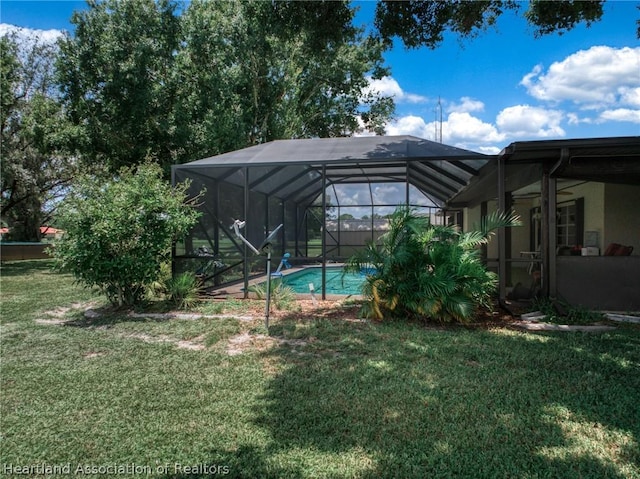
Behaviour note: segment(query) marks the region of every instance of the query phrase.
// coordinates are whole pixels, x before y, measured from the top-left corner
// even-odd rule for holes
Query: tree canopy
[[[87,9],[74,14],[75,35],[63,39],[58,67],[65,105],[73,122],[83,128],[86,138],[84,157],[94,162],[105,163],[113,170],[151,156],[168,170],[170,165],[282,138],[347,136],[364,129],[381,134],[394,111],[393,100],[369,92],[369,79],[389,74],[381,55],[397,36],[408,47],[438,47],[447,31],[469,38],[496,23],[504,11],[521,9],[523,4],[514,0],[450,1],[378,1],[373,30],[367,34],[354,26],[355,6],[347,1],[258,1],[218,2],[195,0],[184,7],[171,0],[90,0]],[[550,2],[531,0],[522,14],[535,29],[534,35],[565,32],[581,22],[597,22],[603,14],[603,0]]]
[[[426,47],[435,48],[443,41],[445,32],[449,31],[464,38],[473,37],[496,23],[499,17],[507,10],[518,11],[524,3],[514,0],[478,0],[422,1],[418,0],[404,1],[380,0],[376,8],[375,27],[388,46],[396,36],[409,48]],[[523,15],[533,28],[536,37],[552,33],[562,34],[583,22],[588,25],[602,18],[604,0],[569,0],[561,1],[531,0]]]
[[[393,99],[369,92],[369,81],[390,74],[382,55],[397,36],[408,48],[437,47],[449,31],[463,38],[473,37],[494,24],[505,11],[522,9],[536,36],[564,32],[583,22],[589,25],[603,16],[603,0],[553,2],[534,0],[525,4],[514,0],[444,1],[378,1],[373,29],[368,32],[354,26],[355,5],[347,1],[252,1],[222,2],[194,0],[186,6],[173,0],[88,0],[88,8],[74,13],[75,32],[62,39],[57,47],[36,42],[23,51],[10,35],[1,39],[1,92],[2,220],[8,222],[15,240],[38,240],[40,224],[49,216],[52,197],[63,190],[80,167],[103,167],[112,172],[151,158],[168,171],[170,165],[278,139],[347,136],[365,130],[381,135],[394,110]]]
[[[176,50],[179,46],[179,20],[175,13],[176,5],[166,0],[104,1],[89,0],[87,10],[76,11],[70,20],[76,27],[75,36],[68,36],[61,41],[58,68],[59,79],[68,114],[74,124],[82,126],[88,140],[82,152],[86,161],[105,164],[115,172],[122,166],[133,165],[147,157],[154,157],[170,164],[175,158],[177,139],[173,114],[176,98],[176,85],[172,78]]]
[[[134,163],[145,157],[152,157],[165,166],[281,138],[344,136],[366,128],[379,133],[394,109],[392,100],[367,93],[368,77],[378,78],[388,73],[383,64],[381,42],[365,35],[352,25],[354,10],[345,2],[214,2],[195,0],[178,16],[176,4],[170,1],[136,0],[125,2],[107,0],[103,2],[91,1],[87,10],[74,14],[72,21],[76,26],[76,34],[62,41],[59,68],[65,101],[73,121],[86,129],[89,140],[85,154],[94,161],[105,162],[113,169]]]
[[[0,81],[2,104],[0,110],[1,137],[0,142],[1,171],[0,175],[1,193],[0,197],[1,217],[10,227],[10,239],[25,241],[40,241],[40,227],[50,214],[51,202],[72,177],[77,167],[72,146],[81,136],[80,132],[67,121],[56,93],[54,79],[55,46],[35,38],[28,42],[19,42],[14,33],[0,37],[0,63],[2,70]]]

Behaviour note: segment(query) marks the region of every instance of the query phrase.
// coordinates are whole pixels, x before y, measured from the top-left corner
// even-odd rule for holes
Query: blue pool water
[[[362,294],[361,287],[365,278],[364,274],[352,273],[343,274],[343,269],[340,267],[330,267],[326,269],[326,293],[340,295],[357,295]],[[322,290],[322,269],[319,267],[312,267],[283,276],[283,282],[297,293],[304,294],[309,292],[309,283],[313,283],[315,292],[320,294]]]

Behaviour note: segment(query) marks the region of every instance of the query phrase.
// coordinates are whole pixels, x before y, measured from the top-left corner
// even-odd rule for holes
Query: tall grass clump
[[[276,309],[283,310],[290,309],[296,298],[294,290],[289,286],[285,285],[280,279],[272,279],[270,283],[270,299]],[[257,299],[261,300],[266,299],[267,294],[266,291],[266,283],[259,283],[261,284],[256,284],[249,287],[249,291],[256,295]]]
[[[199,302],[200,282],[193,272],[186,272],[169,279],[167,282],[167,290],[170,301],[181,309],[186,309],[194,307]]]

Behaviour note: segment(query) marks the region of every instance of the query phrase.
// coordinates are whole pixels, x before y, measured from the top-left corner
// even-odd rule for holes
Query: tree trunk
[[[9,222],[10,231],[8,236],[11,241],[34,242],[40,242],[42,237],[40,230],[41,222],[41,206],[37,200],[33,199],[29,199],[13,208],[10,215],[14,217],[14,220]]]

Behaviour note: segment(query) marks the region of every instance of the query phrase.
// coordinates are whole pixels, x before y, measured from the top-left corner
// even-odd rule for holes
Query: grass
[[[281,319],[271,323],[270,338],[258,335],[262,319],[251,322],[232,319],[168,320],[132,317],[119,312],[93,321],[82,317],[82,308],[56,309],[97,299],[87,291],[74,287],[70,277],[49,272],[49,261],[9,263],[2,266],[2,300],[0,471],[10,478],[12,466],[85,467],[83,477],[119,477],[116,467],[137,466],[144,477],[210,477],[212,471],[223,477],[359,478],[402,477],[640,478],[640,329],[632,324],[604,334],[566,333],[526,333],[503,329],[429,328],[416,324]],[[253,344],[236,355],[228,355],[229,338],[252,332]],[[201,349],[179,348],[179,340],[201,345]],[[61,318],[64,326],[36,320]]]

